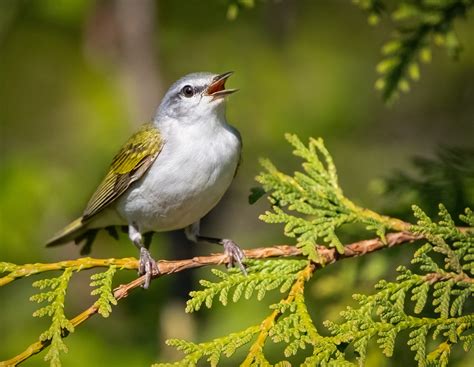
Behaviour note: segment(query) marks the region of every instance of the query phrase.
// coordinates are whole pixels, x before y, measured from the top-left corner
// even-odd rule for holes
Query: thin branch
[[[439,273],[433,272],[435,273],[429,273],[424,276],[425,281],[431,284],[444,280],[451,280],[455,282],[456,283],[461,282],[470,283],[474,283],[474,278],[471,278],[467,275],[463,273],[459,274],[455,273]]]
[[[72,268],[73,271],[78,271],[98,267],[108,267],[115,264],[118,268],[125,269],[137,269],[137,259],[133,258],[127,258],[117,259],[113,258],[105,259],[97,259],[88,257],[78,258],[80,259],[62,261],[54,263],[38,263],[18,265],[14,265],[14,270],[4,277],[0,278],[0,286],[3,286],[19,278],[25,277],[44,272],[58,270],[62,270],[68,268]]]
[[[385,243],[379,238],[360,241],[344,246],[344,254],[338,254],[336,249],[317,245],[317,250],[325,264],[333,263],[341,259],[359,256],[374,252],[384,248],[414,241],[423,237],[409,232],[396,232],[387,234]],[[227,265],[229,260],[226,254],[214,254],[209,256],[194,257],[190,259],[171,261],[162,260],[158,262],[159,273],[152,276],[155,278],[179,272],[188,269],[212,265]],[[53,264],[29,264],[25,266],[34,265],[43,271],[64,269],[67,264],[76,267],[85,259],[90,267],[103,267],[105,262],[111,265],[120,263],[122,267],[129,269],[137,269],[138,261],[132,258],[120,259],[97,259],[85,258],[56,263],[61,265],[46,267]],[[295,246],[284,245],[244,250],[247,259],[260,259],[276,257],[291,257],[303,255],[301,250]],[[31,345],[20,354],[6,361],[0,363],[0,365],[11,366],[16,366],[33,355],[39,353],[49,345],[49,341],[37,341]],[[129,292],[141,286],[146,278],[142,276],[126,284],[119,285],[114,291],[114,296],[117,301],[128,296]],[[74,327],[80,325],[98,312],[98,305],[94,304],[71,320]],[[315,264],[315,268],[322,265]]]

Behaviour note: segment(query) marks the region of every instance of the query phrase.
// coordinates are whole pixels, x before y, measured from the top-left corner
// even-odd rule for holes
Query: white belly
[[[166,139],[161,153],[142,179],[133,184],[130,188],[117,202],[116,209],[119,215],[128,223],[135,223],[141,232],[151,231],[165,231],[183,228],[197,221],[209,212],[218,202],[231,184],[240,156],[241,145],[239,139],[233,131],[227,127],[222,126],[213,129],[212,134],[204,133],[191,127],[177,131]]]

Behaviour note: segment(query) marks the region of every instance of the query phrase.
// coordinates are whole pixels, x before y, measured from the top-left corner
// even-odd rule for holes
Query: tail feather
[[[46,246],[49,247],[60,245],[74,240],[88,230],[87,226],[87,222],[84,222],[82,216],[72,222],[50,239],[47,241]]]

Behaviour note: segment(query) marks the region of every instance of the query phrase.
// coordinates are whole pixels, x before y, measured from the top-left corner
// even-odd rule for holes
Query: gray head
[[[163,118],[172,118],[184,123],[192,123],[206,119],[217,114],[224,113],[225,97],[238,89],[225,89],[225,82],[234,72],[229,72],[221,74],[217,74],[201,72],[189,74],[180,79],[171,86],[165,95],[157,111],[156,120]]]

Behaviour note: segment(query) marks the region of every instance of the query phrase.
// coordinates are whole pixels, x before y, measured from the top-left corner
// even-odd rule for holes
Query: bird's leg
[[[149,250],[153,237],[154,232],[148,232],[143,234],[143,244],[145,248]]]
[[[134,244],[140,251],[139,263],[139,267],[138,271],[139,275],[145,275],[145,281],[142,287],[146,289],[149,287],[153,273],[158,273],[159,271],[158,267],[155,260],[151,256],[148,249],[144,246],[143,241],[143,237],[135,225],[129,225],[129,237]]]
[[[243,263],[245,257],[244,253],[240,247],[232,240],[228,239],[223,239],[211,237],[203,236],[199,234],[199,222],[197,222],[185,228],[185,234],[187,238],[191,241],[196,243],[202,241],[222,245],[224,249],[224,253],[228,256],[230,260],[229,265],[231,266],[238,265],[243,274],[247,275],[247,272]]]
[[[224,249],[224,253],[228,256],[230,260],[229,265],[233,267],[236,263],[244,275],[248,275],[242,261],[246,258],[242,250],[233,240],[229,239],[223,239],[198,235],[197,236],[197,241],[203,241],[217,244],[222,245]]]

